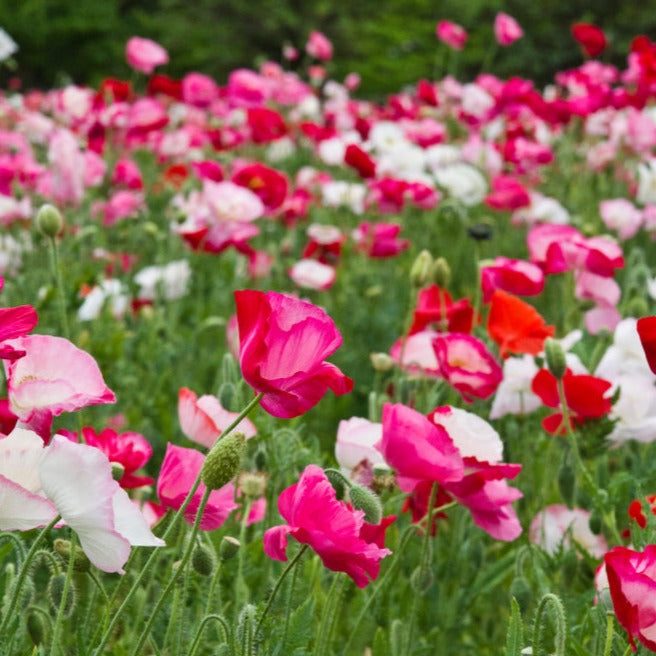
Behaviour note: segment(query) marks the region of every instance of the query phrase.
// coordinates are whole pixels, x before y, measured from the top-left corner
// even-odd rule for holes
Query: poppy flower
[[[357,171],[362,178],[370,178],[375,176],[376,170],[376,163],[365,151],[355,144],[349,144],[346,148],[344,158],[344,163]]]
[[[611,597],[617,619],[629,635],[629,640],[634,650],[636,650],[635,637],[650,651],[656,651],[656,545],[647,545],[643,552],[617,546],[604,556]]]
[[[497,257],[488,265],[481,267],[481,285],[484,303],[489,303],[495,290],[500,289],[518,296],[533,296],[541,294],[544,288],[545,279],[543,271],[535,264],[522,260]]]
[[[284,490],[279,496],[278,507],[280,513],[287,523],[269,529],[264,533],[263,544],[265,553],[272,559],[287,561],[288,534],[301,543],[309,545],[320,557],[327,568],[333,571],[344,572],[362,589],[378,576],[382,559],[392,552],[384,547],[385,530],[395,520],[393,516],[385,518],[377,525],[368,524],[363,519],[364,511],[354,510],[341,501],[337,500],[335,491],[322,469],[315,465],[307,465],[298,482]]]
[[[167,51],[159,44],[149,39],[138,37],[133,37],[128,40],[125,53],[128,64],[135,70],[147,74],[151,74],[155,67],[168,63],[169,59]]]
[[[603,31],[597,25],[586,23],[577,23],[572,25],[571,32],[576,41],[581,45],[587,56],[594,58],[601,54],[607,45],[607,40]]]
[[[340,347],[342,338],[333,321],[323,310],[310,303],[278,293],[243,290],[235,292],[240,341],[240,364],[243,377],[256,391],[264,394],[260,403],[265,410],[276,417],[289,418],[302,414],[317,404],[329,388],[338,396],[352,391],[353,382],[334,365],[323,361]]]
[[[232,177],[232,182],[238,185],[249,189],[259,197],[268,212],[272,212],[281,206],[287,195],[289,183],[285,175],[272,168],[266,166],[262,164],[256,163],[239,169]]]
[[[413,320],[410,330],[411,334],[424,330],[429,326],[436,328],[442,332],[467,333],[471,332],[474,320],[474,310],[467,298],[453,302],[449,292],[434,284],[419,292],[417,303],[413,316]]]
[[[563,383],[565,398],[569,412],[571,427],[584,423],[586,419],[600,418],[608,414],[611,410],[611,401],[604,396],[612,386],[610,382],[598,377],[582,374],[577,376],[568,368],[563,377]],[[532,382],[531,389],[542,401],[545,406],[552,408],[561,408],[561,403],[558,391],[557,379],[546,369],[541,369],[535,376]],[[565,434],[564,417],[560,410],[542,420],[543,428],[550,434]]]
[[[652,372],[656,374],[656,316],[640,318],[637,323],[637,330],[647,361]]]
[[[510,353],[521,354],[525,353],[534,355],[542,351],[545,338],[555,335],[555,327],[546,325],[542,316],[530,305],[516,297],[498,289],[493,293],[487,327],[490,337],[499,345],[501,357],[507,357]]]
[[[441,20],[436,26],[436,30],[435,30],[437,38],[454,50],[462,50],[464,47],[468,36],[466,30],[460,25],[448,20]]]

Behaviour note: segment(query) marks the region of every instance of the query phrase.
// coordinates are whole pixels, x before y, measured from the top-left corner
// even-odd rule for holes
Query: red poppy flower
[[[600,418],[608,414],[611,409],[611,401],[604,396],[612,386],[609,381],[590,375],[575,375],[567,368],[563,378],[563,383],[566,403],[569,411],[571,427],[584,423],[586,419]],[[547,406],[553,408],[560,408],[560,400],[556,378],[547,369],[542,369],[533,378],[531,389],[542,401]],[[562,412],[558,411],[542,420],[543,429],[551,434],[565,434],[564,418]]]
[[[590,57],[596,57],[601,54],[607,45],[607,41],[604,33],[600,28],[595,25],[587,23],[577,23],[572,26],[571,30],[574,37],[581,45],[586,54]]]
[[[432,324],[440,331],[458,333],[470,333],[474,322],[474,310],[467,298],[454,302],[448,292],[435,284],[420,291],[410,330],[410,335],[420,331]]]
[[[496,290],[493,295],[488,320],[488,334],[499,345],[501,357],[506,357],[511,353],[524,354],[537,354],[542,350],[545,339],[555,334],[555,327],[546,325],[542,316],[530,305],[512,295],[500,290]]]
[[[370,178],[375,176],[376,170],[376,163],[367,153],[354,143],[347,146],[344,157],[344,163],[349,166],[355,169],[362,178]]]
[[[644,317],[638,320],[637,325],[638,334],[650,368],[653,373],[656,373],[656,316],[651,317]]]
[[[271,212],[281,206],[287,194],[288,188],[288,182],[286,177],[281,173],[267,166],[258,163],[243,167],[233,175],[232,180],[235,184],[248,188],[256,194],[266,207],[267,211]]]

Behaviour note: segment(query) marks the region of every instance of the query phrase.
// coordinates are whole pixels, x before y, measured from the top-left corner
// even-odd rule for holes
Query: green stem
[[[242,510],[243,514],[241,518],[240,524],[239,541],[241,546],[238,552],[237,558],[238,562],[237,578],[238,584],[236,588],[237,595],[235,604],[236,608],[241,608],[249,602],[248,593],[248,588],[244,582],[243,575],[245,556],[246,533],[248,517],[252,506],[252,501],[249,497]]]
[[[58,300],[58,308],[59,316],[64,337],[70,340],[70,332],[67,313],[66,302],[60,264],[57,243],[55,237],[49,237],[51,260],[51,267],[53,276],[55,283]]]
[[[154,550],[149,557],[113,617],[109,625],[105,631],[99,644],[95,651],[96,656],[100,656],[101,653],[114,630],[121,616],[126,609],[135,593],[139,588],[146,574],[159,556],[158,551]],[[164,541],[178,523],[192,499],[200,484],[200,471],[184,501],[176,513],[162,536]],[[217,441],[229,434],[250,411],[258,405],[264,393],[258,393],[237,417],[221,434],[217,439]],[[202,514],[199,509],[196,519],[198,519]]]
[[[290,582],[285,613],[285,621],[282,640],[281,641],[281,653],[285,653],[286,644],[287,640],[292,601],[298,569],[294,568]]]
[[[274,599],[282,583],[286,577],[299,560],[302,555],[308,548],[308,544],[303,544],[294,557],[289,563],[278,578],[265,607],[260,617],[256,626],[255,635],[257,635],[262,624],[272,605]]]
[[[2,635],[6,629],[9,621],[15,610],[23,584],[29,569],[32,560],[48,532],[56,525],[60,518],[58,515],[45,527],[40,532],[27,554],[21,567],[16,581],[12,600],[9,605],[5,616],[0,627],[0,635]]]
[[[75,532],[71,532],[70,549],[70,553],[67,571],[61,598],[52,634],[52,639],[50,651],[51,656],[54,656],[61,645],[59,637],[66,607],[66,603],[70,587],[73,574],[73,568],[75,560],[75,555],[77,544],[77,536]]]
[[[552,593],[547,593],[542,598],[539,603],[536,613],[533,635],[532,653],[537,656],[540,642],[542,625],[542,616],[548,605],[552,606],[556,612],[556,627],[554,643],[554,656],[565,656],[566,638],[566,620],[564,608],[559,597]]]
[[[607,616],[607,624],[606,637],[604,651],[604,656],[611,656],[611,652],[613,639],[613,623],[614,613],[608,611]]]
[[[215,594],[215,590],[219,580],[222,567],[223,561],[219,561],[212,577],[208,594],[206,603],[205,612],[206,616],[210,614]]]
[[[336,574],[327,597],[322,614],[322,621],[319,629],[319,633],[315,650],[315,656],[325,656],[328,652],[338,613],[339,602],[345,579],[346,578]]]
[[[227,622],[221,615],[215,614],[211,614],[205,616],[201,622],[198,629],[190,650],[187,656],[194,656],[199,646],[203,631],[206,625],[211,621],[215,621],[220,624],[223,630],[225,642],[230,643],[230,628]]]
[[[155,619],[163,604],[168,594],[187,565],[192,553],[200,526],[201,520],[212,490],[208,488],[206,488],[199,505],[189,542],[179,565],[174,571],[167,585],[160,596],[154,608],[151,612],[145,627],[140,636],[133,650],[132,655],[137,656],[141,653],[142,648],[149,634]]]

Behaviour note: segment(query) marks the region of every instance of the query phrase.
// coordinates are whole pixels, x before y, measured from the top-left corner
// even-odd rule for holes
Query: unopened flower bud
[[[119,481],[123,476],[125,472],[125,468],[122,464],[118,462],[112,461],[111,463],[112,477],[115,481]]]
[[[59,210],[54,206],[50,204],[45,204],[38,210],[36,217],[36,224],[41,233],[48,237],[53,238],[57,236],[61,231],[63,227],[63,218]]]
[[[62,573],[51,576],[47,589],[49,601],[53,612],[57,613],[62,603],[64,590],[66,581],[66,575]],[[72,579],[69,583],[65,602],[62,615],[66,618],[70,617],[75,607],[75,589]]]
[[[156,223],[152,221],[147,221],[142,224],[143,229],[148,235],[154,236],[158,235],[160,231]]]
[[[575,472],[570,464],[566,461],[564,461],[559,468],[557,476],[557,482],[560,493],[564,501],[569,508],[572,508],[574,501],[576,482]]]
[[[370,359],[373,367],[375,371],[380,372],[385,372],[391,370],[394,365],[394,361],[389,354],[382,352],[376,352],[370,354]]]
[[[236,394],[236,389],[235,385],[231,382],[225,382],[220,385],[218,393],[218,397],[222,407],[230,411],[232,407],[235,400]]]
[[[76,545],[74,555],[74,560],[73,567],[75,571],[84,572],[89,571],[90,565],[88,558],[80,546]],[[57,538],[54,542],[54,549],[67,563],[71,556],[71,541]]]
[[[425,593],[432,586],[434,579],[433,571],[428,567],[417,566],[413,572],[410,580],[412,589],[419,594]]]
[[[649,307],[647,303],[643,297],[638,296],[631,299],[628,304],[627,312],[629,316],[634,317],[640,317],[645,316],[649,314]]]
[[[602,518],[600,513],[597,509],[593,509],[591,513],[589,519],[589,527],[592,533],[596,535],[601,534],[603,525]]]
[[[214,573],[217,564],[216,557],[214,550],[202,545],[196,545],[192,551],[191,560],[192,567],[197,574],[205,577],[210,576]]]
[[[225,536],[221,541],[219,548],[219,557],[222,562],[232,559],[238,552],[241,546],[239,540],[231,536]]]
[[[513,581],[510,588],[510,593],[516,600],[522,613],[526,612],[530,603],[532,594],[530,587],[526,578],[522,576],[518,576]]]
[[[253,499],[255,499],[263,496],[265,492],[267,479],[266,474],[259,472],[243,472],[239,478],[239,488],[244,495]]]
[[[201,481],[208,489],[213,490],[219,489],[231,481],[239,471],[246,444],[246,439],[243,433],[233,432],[224,437],[215,444],[207,455],[201,471]]]
[[[47,636],[47,630],[46,623],[41,613],[36,611],[32,611],[27,615],[26,622],[26,628],[31,641],[34,645],[36,647],[46,642]]]
[[[433,262],[433,258],[428,250],[422,250],[418,255],[412,265],[410,271],[410,280],[413,286],[420,288],[425,286],[429,283],[430,279]]]
[[[447,260],[443,257],[438,257],[433,264],[431,272],[431,279],[441,288],[447,288],[451,280],[451,270]]]
[[[553,338],[549,337],[544,341],[544,350],[547,366],[549,370],[555,378],[562,379],[565,373],[567,364],[564,351],[560,343]]]
[[[364,510],[364,518],[366,522],[376,525],[380,523],[383,511],[382,504],[378,496],[368,488],[358,485],[353,485],[349,490],[349,497],[352,505],[355,509]]]
[[[350,484],[342,473],[336,470],[331,468],[327,468],[324,472],[334,490],[335,490],[337,498],[341,498],[344,494],[345,488],[349,486]]]

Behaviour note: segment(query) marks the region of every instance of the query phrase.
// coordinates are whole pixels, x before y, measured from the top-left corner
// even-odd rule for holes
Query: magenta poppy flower
[[[495,17],[494,26],[494,32],[497,42],[502,46],[508,46],[510,45],[523,36],[523,30],[516,20],[511,16],[503,12],[499,12]]]
[[[631,644],[635,650],[635,637],[651,651],[656,651],[656,545],[647,545],[643,553],[622,547],[616,547],[608,553],[604,557],[612,601],[618,621],[628,633]]]
[[[264,551],[271,559],[287,561],[288,534],[301,543],[309,545],[320,557],[328,569],[345,573],[362,589],[378,576],[381,560],[392,552],[384,547],[384,536],[386,528],[396,519],[392,516],[383,519],[379,525],[369,525],[363,520],[364,511],[354,510],[336,498],[336,493],[322,469],[315,465],[308,465],[297,483],[284,490],[279,496],[278,507],[280,513],[287,523],[267,530],[264,535]]]
[[[168,63],[169,59],[167,51],[160,45],[154,41],[146,38],[136,37],[131,37],[126,44],[126,58],[128,63],[133,69],[146,74],[151,74],[155,67]]]
[[[435,32],[438,39],[453,49],[458,50],[462,50],[464,47],[468,36],[466,30],[461,26],[451,21],[443,20],[437,24]]]
[[[289,418],[301,415],[319,402],[329,388],[338,396],[350,392],[354,382],[334,365],[323,361],[335,352],[343,340],[333,321],[323,310],[309,303],[279,293],[243,290],[235,292],[240,341],[240,364],[243,377],[256,391],[264,394],[260,405],[275,417]]]

